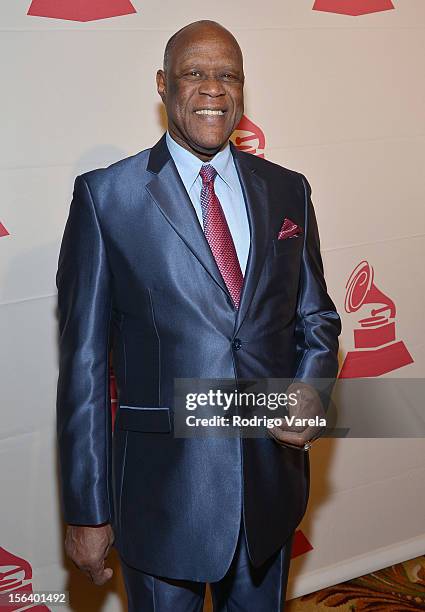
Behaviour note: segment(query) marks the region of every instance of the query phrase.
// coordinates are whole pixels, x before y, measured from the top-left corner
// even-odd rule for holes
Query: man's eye
[[[194,77],[200,77],[201,75],[199,71],[195,70],[190,70],[192,71],[189,71],[188,75]]]
[[[234,74],[230,73],[224,73],[222,76],[223,79],[228,80],[236,80],[237,77]]]

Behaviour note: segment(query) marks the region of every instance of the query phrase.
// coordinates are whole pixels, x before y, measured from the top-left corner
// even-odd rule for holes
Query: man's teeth
[[[203,109],[201,110],[194,111],[199,115],[224,115],[224,113],[222,110],[218,110]]]

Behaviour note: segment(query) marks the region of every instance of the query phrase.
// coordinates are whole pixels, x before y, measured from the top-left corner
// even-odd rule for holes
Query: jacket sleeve
[[[311,383],[319,393],[326,409],[338,369],[338,337],[341,331],[341,321],[334,304],[328,293],[323,271],[323,265],[320,250],[320,241],[316,219],[311,197],[311,188],[306,178],[302,175],[305,197],[305,233],[302,260],[301,279],[299,292],[295,333],[296,337],[298,362],[295,379]]]
[[[112,501],[110,480],[111,466],[111,422],[109,388],[109,333],[112,304],[111,289],[111,277],[104,245],[92,195],[84,177],[78,176],[75,181],[74,192],[60,250],[56,280],[58,293],[59,347],[59,374],[57,390],[57,429],[62,496],[65,520],[70,524],[97,525],[112,521]]]

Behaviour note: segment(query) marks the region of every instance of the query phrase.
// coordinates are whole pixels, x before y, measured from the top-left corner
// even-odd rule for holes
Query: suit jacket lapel
[[[232,152],[244,195],[247,211],[251,237],[251,241],[240,304],[235,323],[235,333],[236,335],[247,313],[258,283],[263,265],[268,243],[269,227],[268,191],[266,182],[258,173],[254,165],[250,163],[250,156],[239,152],[234,145],[230,143]]]
[[[169,152],[164,135],[151,151],[147,168],[153,175],[152,179],[145,187],[158,206],[167,220],[217,284],[230,296],[205,237],[192,203],[181,180],[180,176]]]
[[[182,182],[168,149],[164,135],[151,151],[147,168],[153,175],[152,179],[145,187],[167,220],[217,284],[231,298],[208,244],[191,201]],[[268,195],[266,182],[257,172],[248,155],[240,153],[231,141],[230,145],[245,199],[250,230],[251,242],[239,309],[235,321],[235,334],[238,331],[246,315],[256,289],[263,265],[267,244],[269,214],[267,205]]]

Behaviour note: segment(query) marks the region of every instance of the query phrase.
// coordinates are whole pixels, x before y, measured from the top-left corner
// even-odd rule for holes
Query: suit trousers
[[[242,520],[238,541],[233,559],[225,576],[220,580],[210,584],[214,612],[280,612],[284,610],[293,534],[285,544],[262,565],[256,568],[252,566],[248,554]],[[121,563],[128,599],[128,612],[198,612],[202,612],[207,583],[169,579],[151,575],[131,567],[121,559]]]

